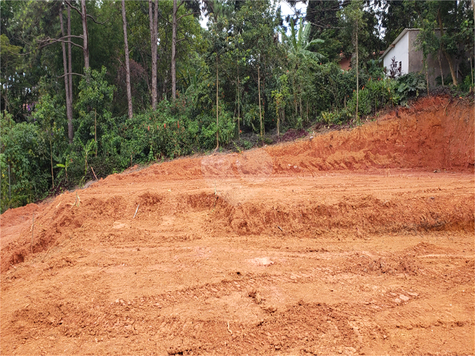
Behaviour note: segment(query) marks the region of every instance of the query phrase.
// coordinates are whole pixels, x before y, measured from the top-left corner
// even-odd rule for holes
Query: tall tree
[[[4,110],[6,115],[6,111],[14,111],[10,102],[10,91],[15,83],[17,69],[21,62],[20,52],[22,48],[19,46],[11,45],[9,39],[5,34],[0,34],[0,40],[1,74],[2,84],[0,88],[1,92],[1,101],[2,107],[0,110]]]
[[[152,102],[152,109],[155,110],[157,103],[157,56],[158,34],[158,0],[156,0],[153,4],[153,0],[149,0],[149,18],[150,26],[151,46],[152,68],[152,86],[151,90]]]
[[[342,25],[346,33],[350,34],[353,44],[353,51],[355,55],[356,83],[356,119],[359,123],[359,78],[360,66],[359,61],[360,53],[361,49],[359,45],[359,39],[361,32],[366,28],[366,23],[364,19],[363,4],[363,0],[351,0],[351,3],[347,6],[340,12],[342,19]]]
[[[449,46],[453,44],[446,43],[454,40],[449,37],[449,33],[445,34],[443,16],[441,11],[448,10],[453,10],[457,11],[457,5],[456,1],[452,2],[446,2],[448,3],[443,5],[438,3],[437,14],[437,21],[439,28],[441,39],[440,50],[444,55],[448,63],[452,78],[453,84],[455,87],[458,84],[453,57],[450,52]],[[446,20],[446,13],[444,17]]]
[[[230,10],[228,6],[224,1],[212,0],[205,0],[205,8],[209,17],[208,25],[209,29],[209,39],[211,43],[210,47],[211,55],[214,59],[215,74],[216,102],[216,149],[219,149],[219,110],[220,106],[219,95],[219,84],[220,78],[219,74],[220,68],[220,58],[222,54],[226,52],[227,43],[226,38],[229,29],[228,24],[227,16]]]
[[[280,22],[280,18],[278,18],[275,4],[270,1],[247,1],[240,7],[240,12],[245,14],[244,19],[245,25],[243,29],[243,45],[249,52],[249,63],[252,68],[251,76],[256,80],[259,117],[259,123],[261,138],[265,133],[265,111],[267,100],[263,102],[266,97],[266,81],[272,77],[272,71],[279,59],[277,28]]]
[[[472,10],[469,1],[462,1],[451,0],[447,1],[427,1],[419,23],[421,30],[420,37],[423,49],[429,49],[436,58],[440,50],[448,64],[454,86],[458,85],[458,72],[456,66],[456,59],[460,58],[464,59],[468,57],[468,49],[473,47],[473,35],[472,31],[463,31],[469,27],[473,28]],[[427,38],[433,38],[432,45],[428,46]]]
[[[229,48],[226,53],[228,57],[229,65],[235,71],[227,71],[230,75],[230,79],[228,82],[235,84],[235,116],[237,116],[237,131],[238,137],[240,139],[242,114],[241,112],[243,88],[243,81],[242,72],[244,68],[240,69],[246,64],[248,58],[248,54],[244,47],[243,39],[242,35],[245,22],[244,18],[239,10],[240,6],[244,2],[236,1],[234,9],[235,9],[235,13],[230,20],[232,22],[231,27],[231,34],[229,44]]]
[[[65,86],[66,107],[68,126],[68,134],[69,144],[73,143],[74,134],[73,127],[73,117],[71,96],[70,91],[72,87],[69,83],[71,76],[68,72],[67,53],[66,54],[65,42],[61,41],[63,57],[64,78]],[[59,8],[59,13],[61,32],[62,36],[65,37],[65,34],[63,22],[63,9],[62,4]]]
[[[89,48],[88,39],[87,22],[86,1],[87,0],[81,0],[81,15],[83,30],[83,42],[84,62],[84,66],[86,71],[90,68],[89,61]]]
[[[43,75],[58,75],[61,70],[59,65],[61,63],[57,45],[44,47],[42,40],[46,38],[57,38],[59,32],[58,9],[58,3],[52,3],[29,1],[30,2],[0,1],[1,10],[2,40],[1,50],[2,76],[6,76],[0,87],[2,94],[2,109],[8,108],[9,113],[13,115],[16,121],[24,121],[30,114],[32,104],[38,100],[38,83]],[[4,55],[10,52],[14,48],[19,48],[18,57],[13,68],[7,65],[8,70],[4,72],[4,64],[13,64],[14,62],[5,60]]]
[[[67,10],[67,35],[69,39],[68,44],[68,71],[69,81],[68,79],[69,87],[70,103],[73,103],[73,82],[72,78],[73,73],[72,64],[72,55],[71,34],[71,9],[68,5]]]
[[[130,75],[129,52],[127,32],[127,24],[125,4],[125,0],[122,0],[122,15],[123,21],[124,43],[125,52],[126,74],[127,97],[128,105],[128,115],[131,119],[133,115],[132,98],[131,88]]]
[[[177,0],[173,0],[172,21],[172,30],[171,53],[171,70],[172,100],[176,100],[176,87],[177,83],[176,72],[176,48],[178,43],[184,40],[184,38],[181,39],[177,39],[177,35],[178,25],[180,21],[183,17],[190,16],[198,13],[193,11],[194,7],[196,11],[196,4],[193,4],[194,0],[181,0],[179,4],[178,4]],[[186,7],[191,10],[179,16],[178,17],[178,12],[181,6],[186,3],[186,4],[190,4]]]
[[[416,27],[420,16],[425,6],[425,2],[421,1],[417,1],[385,0],[383,3],[383,7],[384,11],[381,12],[381,22],[382,26],[385,30],[384,35],[384,45],[387,49],[391,44],[404,29]]]
[[[326,30],[331,29],[338,26],[338,18],[337,13],[340,9],[340,5],[338,0],[312,0],[308,1],[305,18],[307,23],[311,24],[311,30],[309,35],[309,39],[320,38],[322,32]]]
[[[298,116],[299,101],[300,103],[300,117],[303,118],[303,107],[302,103],[303,89],[304,82],[310,75],[310,68],[323,59],[322,55],[309,49],[325,42],[320,39],[316,39],[310,40],[310,37],[312,25],[308,23],[304,25],[303,20],[301,19],[297,30],[293,19],[290,20],[290,35],[287,35],[285,31],[282,31],[283,41],[288,52],[289,63],[290,65],[294,99],[295,116]]]
[[[87,13],[86,4],[86,0],[81,0],[81,8],[74,6],[70,0],[65,0],[65,2],[69,7],[77,12],[81,16],[81,20],[83,32],[82,36],[83,42],[82,46],[84,59],[84,67],[86,71],[90,68],[89,53],[89,37],[87,21],[88,17],[98,24],[103,24],[96,20],[93,16]]]
[[[177,30],[177,25],[178,21],[177,16],[178,8],[177,4],[177,0],[173,0],[172,23],[172,37],[171,60],[171,73],[172,95],[172,100],[176,100],[176,60]],[[181,1],[180,6],[184,3]]]

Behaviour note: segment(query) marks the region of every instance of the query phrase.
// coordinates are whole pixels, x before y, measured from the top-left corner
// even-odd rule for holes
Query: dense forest
[[[175,0],[110,1],[106,0],[4,1],[0,2],[1,20],[1,101],[0,120],[1,210],[22,205],[139,163],[147,163],[225,147],[239,150],[277,141],[287,130],[301,130],[317,123],[326,125],[359,124],[362,117],[373,114],[384,107],[404,104],[409,97],[426,94],[429,90],[424,72],[400,75],[396,68],[382,68],[380,55],[405,28],[420,28],[417,46],[424,52],[424,60],[430,55],[442,57],[451,65],[451,77],[439,79],[440,84],[460,93],[473,92],[474,26],[473,1],[311,0],[286,2],[294,10],[290,15],[282,13],[282,3],[271,0]],[[343,71],[338,63],[345,58],[351,58],[351,69]],[[461,63],[454,72],[454,61]]]

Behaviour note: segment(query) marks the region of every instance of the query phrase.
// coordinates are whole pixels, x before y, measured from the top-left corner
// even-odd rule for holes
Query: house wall
[[[409,45],[408,50],[410,54],[409,57],[409,68],[408,72],[419,72],[424,69],[423,60],[423,55],[422,51],[417,49],[418,44],[417,43],[417,37],[420,31],[409,31],[408,34],[409,39],[408,44]]]
[[[440,55],[440,64],[438,55],[429,55],[427,59],[427,66],[429,81],[429,86],[434,87],[436,84],[436,78],[441,76],[441,66],[444,77],[450,74],[450,70],[446,59],[441,52]],[[409,72],[421,72],[425,74],[423,58],[423,54],[421,50],[417,50],[417,41],[418,31],[409,31]],[[438,30],[437,33],[438,36]]]
[[[408,31],[396,44],[386,55],[383,60],[383,64],[385,68],[387,68],[389,74],[389,69],[391,65],[392,59],[394,56],[398,63],[402,61],[402,74],[406,74],[409,73],[409,34],[413,31]]]
[[[397,63],[402,62],[402,74],[413,73],[423,73],[425,76],[425,71],[422,51],[418,49],[417,37],[419,33],[419,29],[406,29],[399,40],[386,54],[383,59],[384,66],[389,70],[391,63],[391,59],[395,56]],[[427,59],[427,65],[429,84],[430,88],[436,86],[436,78],[441,76],[441,67],[444,77],[450,75],[450,70],[447,62],[444,56],[440,52],[440,64],[439,61],[439,55],[429,55]]]
[[[351,58],[344,58],[340,60],[339,65],[341,69],[347,71],[351,69]]]

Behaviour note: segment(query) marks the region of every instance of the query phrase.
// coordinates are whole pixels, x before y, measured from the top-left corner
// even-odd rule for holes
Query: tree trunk
[[[238,69],[238,140],[242,139],[241,138],[241,92],[239,76],[239,66]]]
[[[124,38],[125,52],[126,74],[127,97],[128,103],[128,118],[132,118],[133,114],[132,99],[131,89],[130,76],[129,51],[128,44],[127,29],[127,25],[125,5],[125,0],[122,0],[122,8],[123,26]]]
[[[157,53],[158,31],[158,0],[155,1],[155,4],[153,4],[153,0],[149,0],[149,17],[150,23],[151,43],[152,65],[152,109],[156,111],[157,101]]]
[[[86,0],[81,0],[82,23],[83,29],[83,44],[84,62],[84,66],[86,70],[90,68],[89,61],[89,54],[88,41],[87,20],[86,4]]]
[[[97,114],[96,109],[94,110],[95,114],[94,126],[95,148],[95,155],[97,158],[97,146],[98,148],[97,141]]]
[[[470,91],[471,92],[473,91],[474,79],[474,72],[473,63],[473,59],[472,54],[469,59],[470,63],[471,77],[471,81],[472,87]]]
[[[306,109],[307,119],[307,123],[311,122],[310,121],[309,118],[309,104],[307,99],[306,104]]]
[[[73,144],[73,133],[72,112],[72,104],[70,100],[71,97],[70,92],[69,78],[67,62],[67,57],[65,45],[64,41],[61,41],[63,56],[63,61],[64,79],[65,85],[66,105],[66,109],[68,125],[68,134],[69,144]],[[59,14],[60,20],[61,33],[64,38],[63,12],[63,8],[64,7],[60,6]],[[53,186],[54,188],[54,181]]]
[[[219,71],[218,73],[219,58],[217,54],[216,59],[216,122],[217,126],[216,137],[217,144],[216,149],[220,148],[219,147],[219,79]]]
[[[445,50],[441,44],[441,49],[449,65],[450,72],[452,77],[453,85],[456,86],[458,85],[456,75],[452,58]],[[444,32],[443,25],[440,12],[440,8],[438,11],[438,19],[440,31],[441,39],[444,35]]]
[[[444,76],[442,68],[441,59],[441,51],[439,51],[438,56],[439,67],[441,76],[441,81],[442,87],[446,86],[444,84]]]
[[[359,62],[358,35],[358,19],[356,22],[356,71],[356,93],[357,97],[356,104],[356,119],[358,125],[359,123],[359,74]]]
[[[427,93],[428,97],[430,95],[429,82],[428,67],[426,62],[425,74],[426,78]]]
[[[300,87],[299,89],[299,95],[300,111],[300,117],[302,123],[303,121],[303,115],[302,98],[302,92]]]
[[[54,182],[54,178],[53,161],[52,143],[51,137],[49,138],[50,148],[50,164],[51,168],[52,182],[52,186],[53,190],[55,187]],[[64,43],[63,41],[63,45],[64,47]]]
[[[176,47],[177,25],[177,0],[173,0],[172,26],[172,36],[171,59],[171,70],[172,100],[176,100]]]
[[[454,67],[454,64],[451,56],[444,50],[442,50],[443,53],[447,60],[451,74],[454,86],[457,86],[458,84]]]
[[[71,30],[71,9],[68,5],[67,9],[68,11],[68,21],[67,28],[69,41],[68,42],[68,60],[69,90],[69,99],[71,104],[71,108],[72,108],[73,98],[73,85],[72,72],[73,74],[72,67],[72,46],[70,42],[71,42]]]
[[[292,79],[293,92],[294,96],[294,101],[295,119],[296,119],[298,115],[298,111],[297,96],[296,84],[295,83],[296,72],[295,72]]]
[[[155,76],[155,94],[156,96],[155,101],[158,102],[158,95],[157,74],[157,69],[158,53],[157,55],[158,39],[158,0],[155,0],[154,15],[154,19],[153,24],[155,43],[154,41],[155,51],[154,61],[155,65],[155,72],[154,70]]]
[[[237,62],[237,87],[238,93],[237,91],[238,101],[237,115],[238,127],[238,140],[240,140],[240,101],[240,84],[239,69],[239,65]]]
[[[263,138],[263,126],[262,117],[261,104],[261,100],[260,81],[260,67],[258,64],[258,91],[259,109],[260,127],[260,131],[261,141]]]

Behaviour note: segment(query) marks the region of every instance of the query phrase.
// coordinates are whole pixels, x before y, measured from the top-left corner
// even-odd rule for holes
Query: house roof
[[[390,50],[395,47],[398,42],[405,36],[407,32],[411,31],[415,31],[419,32],[421,30],[417,28],[405,28],[398,36],[390,45],[384,52],[380,57],[380,59],[383,59]]]

